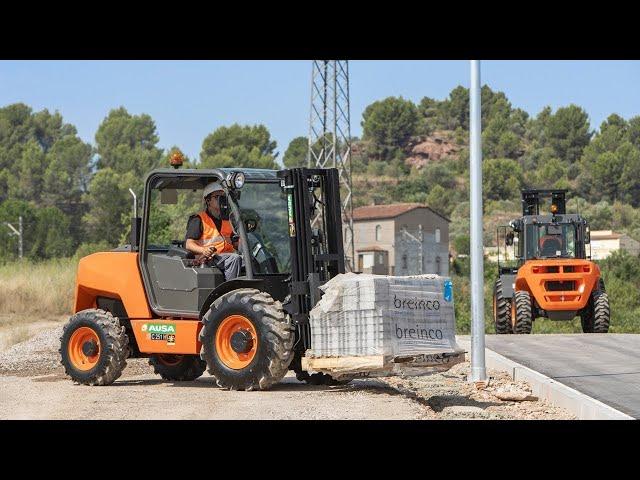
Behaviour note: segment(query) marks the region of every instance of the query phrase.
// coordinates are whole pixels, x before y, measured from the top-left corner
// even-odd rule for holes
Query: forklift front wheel
[[[218,385],[223,388],[234,390],[264,390],[279,382],[286,374],[293,357],[294,330],[289,316],[285,315],[280,302],[275,300],[268,294],[255,289],[243,288],[234,290],[218,298],[202,318],[203,326],[199,337],[202,343],[201,358],[206,362],[209,373],[215,377]]]

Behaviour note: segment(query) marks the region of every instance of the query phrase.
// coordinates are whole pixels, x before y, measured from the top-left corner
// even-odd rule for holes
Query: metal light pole
[[[22,259],[23,257],[23,220],[22,216],[19,216],[19,225],[17,230],[12,224],[8,222],[3,222],[13,231],[9,235],[14,235],[18,237],[19,245],[19,258]]]
[[[471,332],[471,370],[469,380],[471,382],[486,381],[484,322],[484,283],[483,260],[483,229],[482,176],[481,123],[481,100],[480,61],[474,60],[470,61],[471,72],[470,99],[470,226],[471,282],[471,313],[472,317]]]
[[[22,259],[23,257],[23,217],[19,215],[19,258]]]

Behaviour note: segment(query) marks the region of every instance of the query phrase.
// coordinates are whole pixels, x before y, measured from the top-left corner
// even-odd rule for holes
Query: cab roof
[[[152,188],[156,188],[201,189],[208,183],[216,179],[224,179],[229,173],[236,172],[241,172],[245,174],[246,182],[252,183],[271,182],[275,182],[279,181],[277,174],[278,170],[246,168],[195,169],[183,169],[164,168],[152,170],[147,176],[145,184],[150,184]]]

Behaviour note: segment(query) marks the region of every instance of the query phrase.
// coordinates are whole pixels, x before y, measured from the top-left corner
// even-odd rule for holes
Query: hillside
[[[575,104],[559,108],[554,112],[548,106],[534,117],[511,105],[504,93],[495,92],[486,86],[482,88],[484,232],[485,244],[495,245],[496,227],[521,214],[520,189],[525,188],[569,188],[568,209],[583,214],[590,221],[592,230],[611,229],[640,239],[640,115],[626,120],[614,113],[596,129],[592,128],[587,113]],[[451,219],[452,250],[464,253],[468,250],[469,210],[468,90],[459,86],[442,102],[426,97],[417,105],[400,97],[391,97],[369,105],[363,116],[363,138],[354,140],[352,160],[355,206],[396,202],[424,202]]]

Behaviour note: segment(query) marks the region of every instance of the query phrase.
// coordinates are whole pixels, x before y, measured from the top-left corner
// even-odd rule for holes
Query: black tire
[[[301,362],[301,356],[297,353],[291,365],[291,369],[295,372],[297,380],[312,385],[325,385],[330,386],[341,385],[345,385],[351,382],[355,378],[346,376],[340,379],[336,379],[330,375],[321,372],[310,374],[305,370],[302,369]]]
[[[610,324],[610,308],[608,296],[605,292],[597,292],[594,298],[594,333],[608,333]]]
[[[604,289],[604,282],[600,279],[598,283],[598,287],[592,292],[588,304],[580,314],[582,329],[584,333],[608,333],[610,322],[610,307],[608,297]]]
[[[532,330],[533,317],[532,316],[532,306],[530,294],[526,291],[517,291],[514,296],[515,308],[515,312],[514,333],[519,334],[530,334]]]
[[[604,280],[601,278],[599,278],[598,283],[598,288],[601,292],[606,293],[606,290]]]
[[[89,309],[76,313],[63,328],[63,333],[60,339],[61,345],[59,350],[61,361],[66,373],[76,382],[80,384],[95,386],[103,386],[112,384],[115,380],[121,376],[123,370],[126,366],[126,360],[129,355],[129,340],[124,327],[120,323],[118,319],[109,312],[97,309]],[[81,327],[88,327],[93,331],[99,340],[99,346],[94,346],[97,350],[97,361],[91,370],[81,370],[74,364],[70,357],[70,341],[74,333]]]
[[[503,289],[502,282],[499,278],[495,283],[494,288],[494,298],[493,309],[495,329],[496,334],[509,334],[513,333],[511,318],[511,302],[503,297]]]
[[[197,355],[177,355],[169,354],[159,355],[152,355],[149,360],[149,364],[153,367],[155,373],[160,375],[164,380],[173,381],[192,381],[200,377],[206,369],[206,363]]]
[[[204,325],[200,333],[200,339],[202,343],[201,358],[206,362],[209,373],[216,378],[218,386],[232,390],[264,390],[279,382],[286,374],[293,357],[294,330],[289,316],[285,314],[279,301],[275,301],[269,294],[255,289],[237,289],[222,296],[215,301],[202,319]],[[233,369],[222,361],[216,350],[216,334],[220,325],[231,315],[241,315],[250,321],[257,334],[257,344],[254,357],[248,365],[239,369]]]

